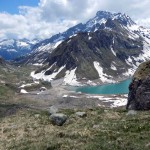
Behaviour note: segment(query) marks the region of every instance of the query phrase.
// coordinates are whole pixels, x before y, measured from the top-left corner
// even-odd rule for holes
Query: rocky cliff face
[[[50,80],[55,79],[65,78],[65,84],[71,84],[67,82],[72,74],[71,82],[73,79],[82,83],[89,81],[93,81],[94,83],[105,82],[111,82],[115,80],[115,78],[125,78],[131,74],[132,70],[130,71],[131,65],[133,61],[134,64],[134,60],[132,56],[137,58],[143,46],[141,39],[130,39],[126,34],[125,36],[124,30],[119,30],[118,28],[119,33],[115,31],[99,30],[93,33],[80,33],[73,37],[66,40],[61,44],[48,56],[44,63],[45,64],[43,67],[36,71],[33,77],[37,78],[41,78],[45,79],[46,78]],[[41,70],[43,71],[41,74]]]
[[[142,110],[150,110],[150,61],[149,61],[147,62],[146,62],[140,65],[139,67],[135,73],[132,81],[129,87],[129,91],[128,100],[127,109]]]
[[[95,17],[89,20],[84,26],[83,30],[79,30],[79,26],[72,27],[65,32],[52,37],[52,43],[47,39],[44,43],[42,42],[35,46],[32,54],[25,58],[24,62],[28,64],[38,64],[42,66],[41,68],[35,71],[31,74],[33,78],[42,79],[48,81],[59,79],[63,79],[63,84],[76,85],[81,85],[88,84],[93,85],[103,83],[108,83],[117,81],[128,78],[128,77],[133,75],[138,66],[143,62],[150,60],[150,52],[149,54],[150,46],[150,30],[140,27],[133,22],[129,16],[120,13],[114,14],[107,12],[98,12]],[[57,36],[57,39],[53,38]]]
[[[48,39],[46,39],[40,42],[33,46],[32,51],[33,52],[23,58],[22,58],[18,60],[22,63],[33,64],[43,64],[43,63],[49,54],[50,54],[64,41],[75,36],[79,33],[93,33],[99,30],[106,30],[111,32],[112,31],[121,32],[123,36],[128,36],[129,39],[131,39],[135,40],[141,38],[142,38],[143,44],[143,48],[144,52],[142,53],[145,53],[146,49],[150,44],[150,29],[147,29],[143,27],[138,26],[130,17],[125,14],[119,13],[113,13],[105,11],[98,11],[95,17],[94,17],[90,19],[85,23],[81,23],[74,26],[70,28],[64,32],[54,35]],[[146,60],[141,57],[137,60],[139,62],[140,59],[140,63],[146,61]],[[137,58],[132,58],[135,59]]]

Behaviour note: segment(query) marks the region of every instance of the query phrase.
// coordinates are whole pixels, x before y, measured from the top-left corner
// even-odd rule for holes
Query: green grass
[[[70,150],[70,149],[75,150],[107,150],[142,150],[150,150],[150,126],[149,122],[150,120],[150,116],[149,111],[139,112],[133,116],[126,116],[127,112],[122,109],[109,109],[105,110],[102,108],[97,108],[95,109],[86,109],[87,117],[83,118],[77,117],[75,114],[76,110],[60,110],[69,117],[66,123],[62,127],[57,126],[53,126],[49,120],[48,112],[44,111],[35,110],[37,111],[29,110],[24,110],[18,111],[16,115],[6,117],[1,119],[0,128],[2,135],[0,138],[0,145],[1,149],[24,150],[28,149],[33,150]],[[97,127],[93,128],[94,125],[97,125]]]
[[[14,95],[14,91],[10,86],[0,85],[0,100],[3,100],[4,98],[4,100],[12,98],[12,95]]]

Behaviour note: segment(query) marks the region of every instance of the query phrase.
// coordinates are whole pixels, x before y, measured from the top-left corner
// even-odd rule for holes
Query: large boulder
[[[67,116],[61,113],[54,113],[56,114],[52,114],[50,117],[50,119],[53,125],[56,125],[61,126],[66,122],[67,118]]]
[[[128,101],[127,105],[127,109],[134,110],[150,110],[150,61],[143,63],[138,67],[138,68],[133,77],[133,79],[129,87]]]

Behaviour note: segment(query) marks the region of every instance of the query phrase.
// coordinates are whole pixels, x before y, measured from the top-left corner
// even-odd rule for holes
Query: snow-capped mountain
[[[130,26],[135,25],[135,24],[130,17],[124,14],[118,13],[112,13],[104,11],[98,11],[95,17],[91,19],[85,23],[80,23],[70,28],[66,31],[62,33],[57,34],[46,40],[42,41],[36,45],[35,46],[33,49],[35,50],[33,51],[48,51],[55,48],[63,41],[71,36],[73,36],[80,32],[93,32],[97,30],[102,28],[103,29],[107,21],[107,20],[112,19],[110,20],[115,20],[115,19],[119,21],[122,25],[126,26]]]
[[[105,29],[110,30],[115,27],[111,24],[111,20],[114,20],[118,22],[121,26],[121,28],[127,29],[129,33],[127,34],[132,38],[136,38],[137,36],[148,37],[149,39],[150,35],[150,30],[148,29],[146,29],[137,25],[128,15],[120,13],[112,13],[105,11],[98,11],[95,17],[91,19],[85,23],[81,23],[70,28],[64,32],[55,35],[50,38],[40,42],[33,47],[32,52],[32,53],[23,59],[23,62],[30,63],[32,64],[37,63],[41,64],[44,62],[45,58],[45,56],[49,55],[55,48],[65,40],[72,37],[77,35],[77,33],[84,32],[94,32],[101,29]]]
[[[44,66],[35,72],[32,72],[32,76],[38,79],[51,80],[55,79],[64,78],[64,84],[78,85],[80,83],[87,83],[91,84],[103,82],[112,82],[126,78],[133,74],[138,65],[143,62],[150,59],[150,30],[143,27],[138,26],[130,17],[124,14],[118,13],[114,13],[99,11],[94,18],[91,19],[84,24],[79,24],[67,30],[66,32],[58,34],[46,40],[47,44],[45,45],[40,43],[38,47],[34,50],[39,53],[40,51],[41,55],[35,55],[36,57],[32,63],[33,59],[27,61],[34,64],[36,60],[40,61],[39,56],[43,56],[40,50],[41,45],[44,46],[49,45],[44,51],[45,55],[40,62],[44,64]],[[53,50],[52,44],[56,46]]]
[[[33,45],[37,43],[38,42],[39,42],[38,40],[34,40],[30,41],[26,39],[14,40],[16,39],[3,39],[5,40],[1,40],[0,43],[0,54],[3,58],[7,60],[11,60],[22,55],[24,55],[31,52]]]

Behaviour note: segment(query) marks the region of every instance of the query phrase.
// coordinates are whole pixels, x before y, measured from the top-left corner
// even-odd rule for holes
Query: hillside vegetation
[[[127,115],[127,112],[122,109],[113,109],[113,110],[101,108],[96,108],[94,109],[86,109],[85,111],[87,115],[86,117],[80,118],[75,115],[75,110],[61,110],[64,114],[68,115],[69,118],[66,123],[62,126],[55,126],[51,124],[48,113],[45,111],[26,109],[20,110],[14,115],[2,118],[0,118],[0,129],[1,133],[0,140],[0,146],[2,150],[8,149],[15,150],[28,150],[26,149],[35,150],[71,150],[69,149],[76,150],[74,149],[83,150],[92,150],[96,149],[111,150],[113,149],[118,150],[122,149],[123,150],[129,149],[136,150],[150,150],[150,132],[149,130],[150,126],[149,122],[150,118],[149,112],[139,112],[135,115]]]

